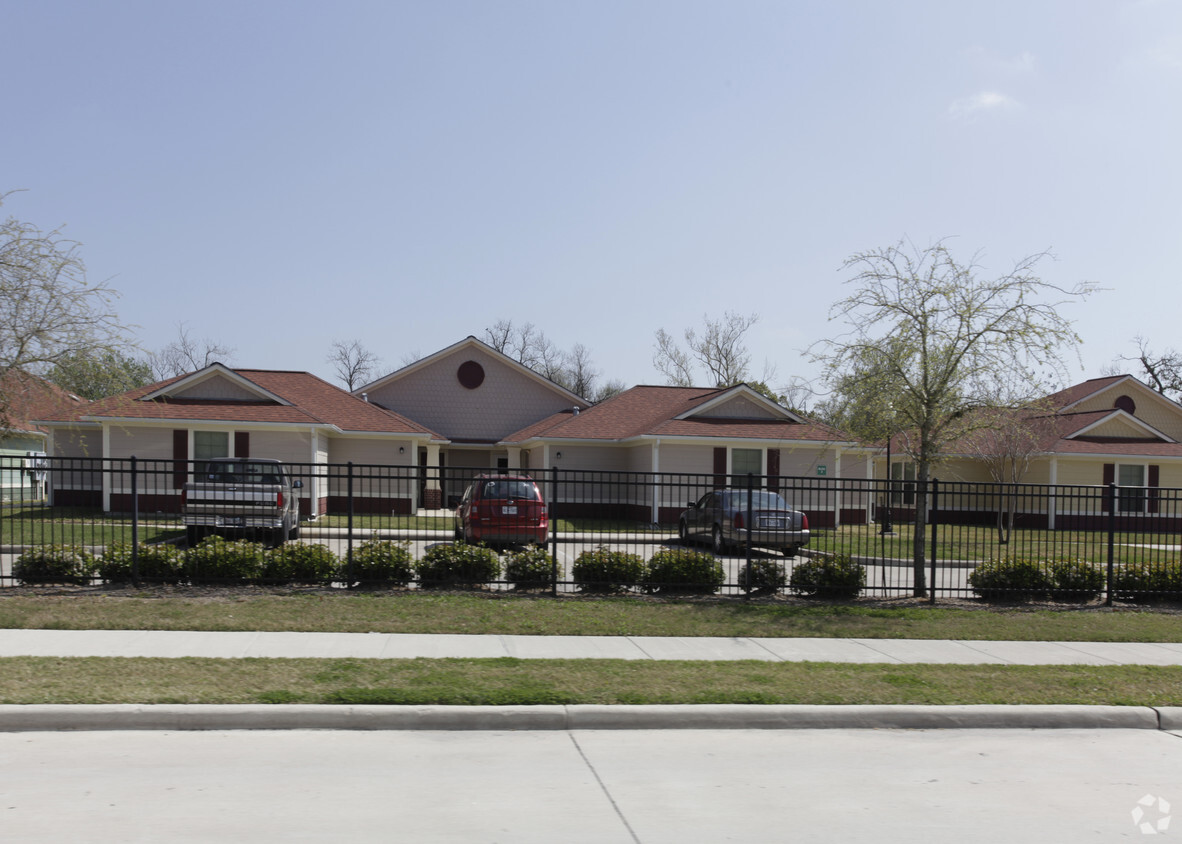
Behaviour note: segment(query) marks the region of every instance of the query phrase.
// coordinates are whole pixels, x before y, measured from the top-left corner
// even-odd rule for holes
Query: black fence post
[[[939,479],[932,478],[930,486],[930,494],[931,510],[930,517],[931,537],[929,599],[929,604],[935,604],[936,600],[937,554],[937,530],[939,522]]]
[[[133,454],[130,459],[130,472],[132,519],[131,546],[132,570],[132,582],[138,586],[139,580],[138,556],[139,534],[139,529],[138,513],[139,509],[137,459]]]
[[[347,560],[346,568],[348,585],[352,584],[354,580],[353,541],[354,511],[354,486],[353,461],[348,461],[347,466]]]
[[[745,564],[743,581],[744,585],[744,598],[750,600],[751,590],[750,578],[752,562],[752,548],[751,539],[754,526],[753,521],[753,491],[754,477],[752,473],[747,473],[747,486],[745,526],[747,530],[747,537],[745,545]]]
[[[557,597],[558,591],[559,570],[557,552],[557,524],[558,520],[556,510],[558,494],[558,466],[553,466],[550,471],[551,478],[550,511],[550,517],[551,535],[550,539],[551,551],[551,591],[552,597]]]
[[[1112,586],[1114,578],[1115,533],[1116,529],[1117,489],[1115,482],[1109,484],[1106,494],[1108,502],[1107,547],[1106,594],[1105,606],[1111,607],[1113,603]]]

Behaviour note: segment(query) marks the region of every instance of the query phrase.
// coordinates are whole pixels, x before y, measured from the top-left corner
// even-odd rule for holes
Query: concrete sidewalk
[[[80,657],[339,658],[377,659],[466,658],[670,660],[754,660],[778,662],[897,663],[1040,665],[1182,665],[1182,643],[1025,642],[1019,641],[799,638],[634,637],[347,633],[327,633],[0,629],[0,657],[29,656]]]
[[[1126,643],[910,640],[902,639],[618,637],[165,631],[0,629],[0,657],[32,656],[73,657],[409,659],[424,658],[614,659],[625,660],[757,660],[769,662],[894,663],[1037,665],[1182,665],[1182,643]],[[1092,728],[1182,731],[1182,708],[1131,706],[770,706],[753,705],[661,706],[491,706],[147,705],[0,705],[0,732],[78,730],[641,730],[664,729],[1077,729]]]

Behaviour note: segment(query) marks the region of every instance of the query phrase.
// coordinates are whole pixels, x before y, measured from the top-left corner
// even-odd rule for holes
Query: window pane
[[[1119,466],[1119,471],[1117,483],[1121,486],[1144,486],[1144,473],[1145,467],[1141,465],[1122,465]]]
[[[194,452],[193,459],[198,461],[229,456],[229,432],[208,432],[196,431],[194,435]],[[208,467],[197,464],[197,472],[202,473],[208,472]]]
[[[1145,467],[1141,465],[1121,465],[1118,467],[1117,480],[1119,491],[1118,508],[1120,512],[1144,512],[1146,495],[1143,488],[1145,484]]]
[[[732,475],[745,475],[749,473],[757,475],[762,475],[762,451],[758,449],[732,449]]]

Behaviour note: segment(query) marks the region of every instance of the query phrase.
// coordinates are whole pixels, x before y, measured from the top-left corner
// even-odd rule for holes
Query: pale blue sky
[[[127,2],[8,0],[0,42],[0,77],[6,80],[0,148],[0,190],[22,189],[1,210],[79,239],[93,279],[106,279],[123,294],[118,310],[148,349],[174,340],[178,325],[236,348],[232,363],[253,367],[306,369],[332,379],[325,357],[333,339],[359,339],[394,369],[412,352],[431,353],[504,318],[533,323],[562,347],[585,344],[605,377],[636,383],[661,383],[651,363],[655,330],[675,332],[727,310],[762,314],[749,336],[757,376],[767,360],[782,381],[815,373],[800,350],[829,333],[828,306],[842,294],[843,258],[906,237],[921,245],[948,236],[962,258],[980,250],[987,269],[1000,274],[1018,258],[1050,248],[1058,259],[1041,265],[1043,278],[1067,286],[1091,279],[1109,290],[1066,312],[1084,337],[1082,378],[1095,376],[1140,333],[1158,347],[1180,346],[1178,247],[1182,241],[1182,4],[1166,0],[710,2],[652,0],[568,2]]]

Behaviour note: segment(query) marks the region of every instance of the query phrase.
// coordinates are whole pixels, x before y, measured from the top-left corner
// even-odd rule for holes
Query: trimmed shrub
[[[1047,568],[1051,583],[1051,596],[1053,600],[1087,602],[1098,597],[1104,589],[1105,573],[1100,567],[1076,558],[1068,557],[1051,561]]]
[[[265,560],[262,574],[265,579],[278,583],[324,583],[332,581],[338,574],[339,561],[333,552],[324,544],[286,543],[265,551]]]
[[[91,580],[95,564],[95,557],[83,548],[72,546],[51,545],[32,549],[21,554],[14,562],[12,572],[15,578],[22,584],[30,585],[45,584],[86,584]]]
[[[552,555],[543,547],[535,546],[506,555],[504,563],[505,579],[518,590],[548,588],[552,586],[554,569]],[[562,579],[562,568],[560,563],[557,569],[559,579]]]
[[[138,561],[138,577],[143,580],[176,585],[184,580],[184,564],[181,553],[173,544],[140,544],[136,550]],[[97,575],[109,583],[122,583],[131,581],[136,568],[133,562],[131,545],[121,543],[107,546],[97,565]]]
[[[1117,600],[1149,604],[1176,601],[1182,598],[1182,563],[1174,561],[1134,563],[1115,567],[1111,588],[1113,596]]]
[[[451,544],[442,544],[431,547],[415,567],[422,588],[437,588],[485,585],[500,578],[500,564],[498,556],[492,549],[479,545],[471,545],[461,542]]]
[[[668,548],[655,552],[648,562],[645,574],[646,589],[651,592],[663,594],[688,594],[707,595],[714,594],[725,580],[725,574],[721,563],[711,554],[684,548]]]
[[[790,588],[796,593],[806,598],[849,599],[856,598],[866,585],[866,574],[864,566],[856,562],[848,555],[837,555],[830,557],[817,557],[794,566],[789,582]]]
[[[1047,568],[1033,561],[1022,558],[1008,558],[979,564],[968,576],[968,585],[984,600],[1011,600],[1018,601],[1045,599],[1053,587],[1052,579]]]
[[[739,583],[741,587],[749,587],[752,595],[762,596],[775,594],[785,587],[788,581],[788,575],[784,564],[772,558],[753,558],[748,569],[748,580],[744,581],[741,574]]]
[[[348,565],[347,560],[342,562],[342,576],[351,580],[350,584],[368,587],[377,586],[405,586],[413,579],[414,573],[413,557],[407,541],[398,542],[374,537],[364,542],[353,550],[351,576],[346,569]]]
[[[620,551],[613,551],[604,546],[600,546],[594,550],[587,550],[580,553],[573,564],[572,569],[573,579],[582,592],[618,592],[643,583],[645,579],[645,563],[638,555]]]
[[[264,546],[260,543],[243,540],[229,540],[217,535],[208,537],[195,547],[188,550],[185,556],[189,578],[193,583],[214,582],[239,582],[258,579],[262,573],[266,557]]]

